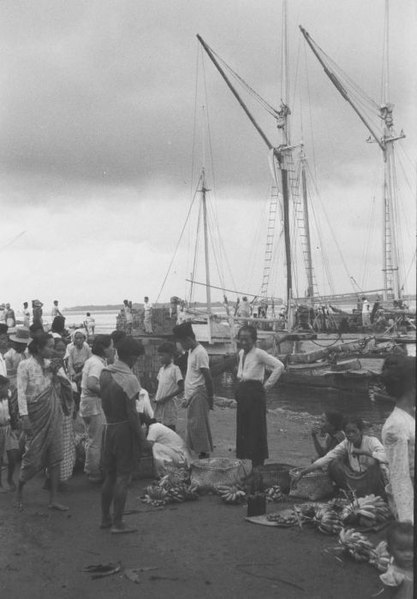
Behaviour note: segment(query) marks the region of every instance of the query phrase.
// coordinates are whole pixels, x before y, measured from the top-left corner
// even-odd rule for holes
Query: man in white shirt
[[[4,358],[4,354],[8,351],[9,347],[9,342],[7,332],[9,327],[4,323],[0,323],[0,375],[7,377],[7,370],[6,363]]]
[[[207,458],[213,449],[209,418],[209,410],[213,408],[213,384],[209,367],[209,358],[207,352],[196,340],[191,323],[184,323],[173,328],[173,333],[184,349],[188,352],[187,371],[185,379],[185,404],[187,408],[187,446],[198,454],[200,459]]]
[[[53,305],[51,312],[52,321],[56,316],[62,316],[62,315],[59,309],[58,304],[59,304],[58,300],[54,300]]]
[[[28,302],[24,302],[23,305],[23,323],[24,327],[28,328],[30,327],[31,313],[28,307]]]
[[[152,323],[152,305],[149,301],[149,299],[146,295],[144,298],[144,323],[145,333],[150,334],[154,333],[153,332]]]

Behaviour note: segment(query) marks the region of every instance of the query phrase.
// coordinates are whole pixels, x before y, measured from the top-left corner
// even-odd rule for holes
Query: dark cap
[[[185,322],[178,325],[173,328],[173,333],[176,338],[180,339],[184,339],[189,337],[194,338],[195,338],[195,336],[191,323],[187,322]]]
[[[142,344],[136,340],[131,337],[126,337],[121,340],[117,347],[118,355],[120,359],[126,358],[130,356],[139,356],[144,353],[144,349]]]

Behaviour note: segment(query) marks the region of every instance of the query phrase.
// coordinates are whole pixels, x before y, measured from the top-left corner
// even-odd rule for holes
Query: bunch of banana
[[[166,504],[168,500],[166,488],[165,490],[157,485],[148,485],[145,490],[145,495],[140,499],[145,503],[158,507]]]
[[[167,490],[167,500],[172,503],[181,503],[185,501],[185,493],[183,485],[179,485],[174,485],[170,486]]]
[[[285,495],[283,494],[279,485],[273,485],[265,491],[266,499],[269,502],[279,502],[285,500]]]
[[[370,557],[374,551],[374,547],[370,541],[362,534],[352,529],[342,529],[339,534],[339,542],[343,551],[359,562],[364,562],[369,561]]]
[[[297,515],[292,509],[289,509],[278,512],[267,514],[267,520],[271,522],[275,522],[282,526],[291,526],[295,525],[299,523],[299,518],[298,520]]]
[[[370,556],[369,563],[375,567],[381,572],[385,572],[388,568],[390,561],[390,556],[387,549],[387,545],[386,541],[381,541],[375,548]]]
[[[198,487],[197,485],[183,485],[183,488],[185,501],[194,501],[198,499],[199,498]]]
[[[364,526],[373,526],[379,522],[385,521],[391,518],[392,516],[390,509],[386,502],[380,497],[373,494],[355,499],[342,510],[341,517],[342,521],[351,523],[358,522]]]
[[[224,485],[220,485],[215,488],[222,501],[228,504],[236,505],[241,503],[245,501],[246,495],[245,491],[244,491],[239,487],[235,485],[228,486]]]
[[[334,509],[336,511],[340,512],[349,505],[350,501],[346,498],[342,497],[332,498],[328,503],[328,505]]]
[[[159,486],[166,488],[187,483],[189,480],[189,472],[184,469],[180,469],[176,468],[175,470],[168,470],[167,474],[164,475],[159,481]]]
[[[342,530],[342,525],[340,517],[336,511],[330,506],[326,505],[315,510],[314,522],[317,526],[319,531],[326,534],[337,534]]]

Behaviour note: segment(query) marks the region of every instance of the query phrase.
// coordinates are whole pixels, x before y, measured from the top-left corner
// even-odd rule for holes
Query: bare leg
[[[101,496],[101,504],[102,518],[100,528],[110,528],[112,525],[112,519],[110,513],[110,508],[113,501],[115,489],[116,481],[116,473],[112,472],[110,473],[106,472],[105,480],[102,487]]]
[[[57,501],[56,496],[58,490],[60,469],[60,465],[58,464],[48,469],[49,471],[51,484],[50,485],[50,491],[49,508],[60,511],[66,511],[69,509],[68,506],[61,504]]]
[[[114,534],[136,532],[136,529],[127,528],[123,522],[123,514],[126,502],[127,496],[129,475],[117,476],[114,492],[113,507],[113,525],[111,531]]]
[[[19,511],[23,511],[23,490],[25,483],[26,482],[19,479],[18,483],[17,496],[17,507]]]
[[[16,490],[16,486],[14,480],[14,472],[16,463],[16,459],[17,451],[15,450],[9,450],[8,452],[7,450],[8,462],[8,474],[7,479],[9,487],[11,491],[15,491]]]
[[[5,493],[7,492],[6,489],[3,488],[1,478],[2,467],[3,461],[2,463],[2,458],[0,455],[0,495],[1,493]]]

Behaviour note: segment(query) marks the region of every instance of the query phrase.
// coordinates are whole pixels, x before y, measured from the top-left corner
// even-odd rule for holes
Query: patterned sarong
[[[27,449],[23,455],[19,479],[24,483],[29,480],[44,467],[51,468],[58,465],[63,460],[62,433],[62,414],[61,399],[58,393],[57,384],[59,387],[59,383],[52,383],[49,387],[42,392],[37,398],[28,404],[28,413],[31,424],[32,432]]]
[[[213,451],[212,437],[210,428],[209,417],[209,407],[207,390],[205,386],[201,386],[195,391],[190,400],[187,412],[187,444],[189,448],[197,453],[209,453]]]

